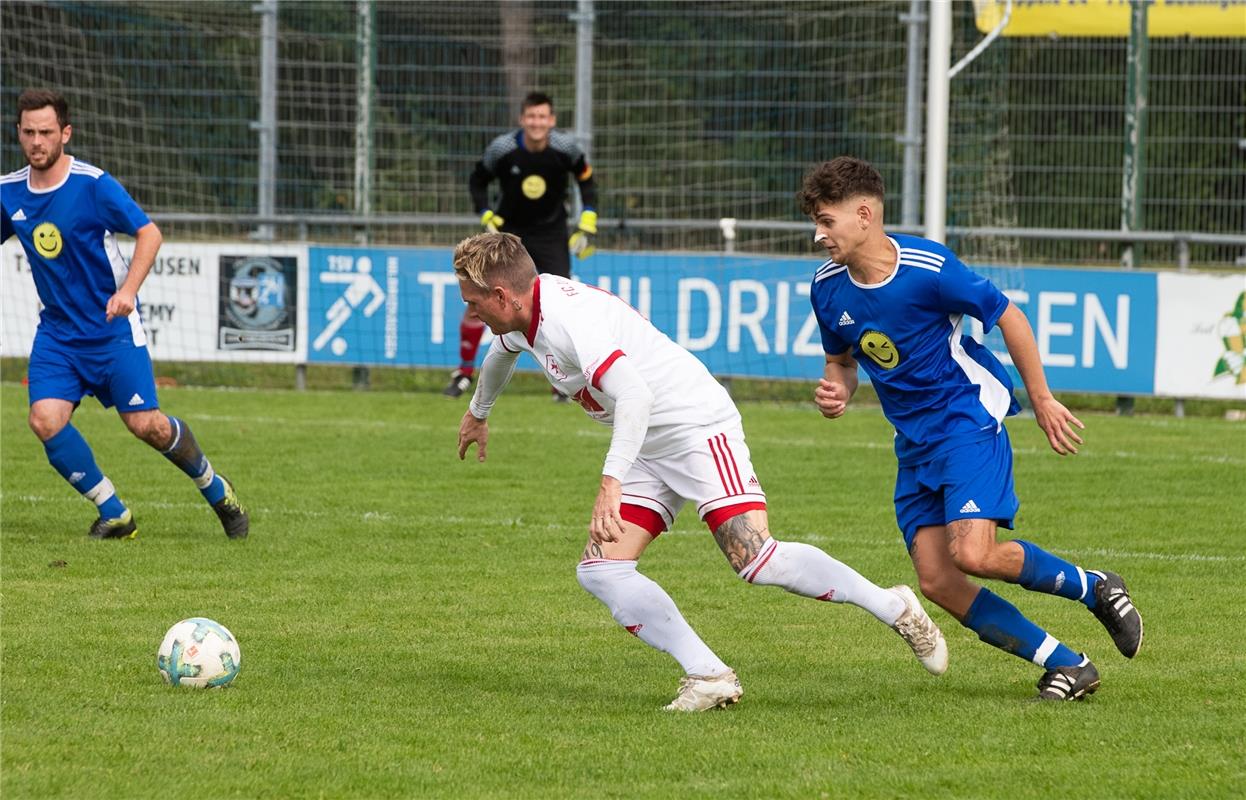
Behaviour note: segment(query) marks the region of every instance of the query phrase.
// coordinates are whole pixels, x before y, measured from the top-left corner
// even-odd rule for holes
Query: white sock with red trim
[[[649,645],[674,657],[689,675],[714,676],[731,671],[703,642],[682,616],[671,598],[658,584],[638,572],[636,561],[595,559],[580,563],[577,567],[577,578],[584,589],[601,601],[620,625]]]
[[[841,603],[849,603],[865,609],[886,625],[892,625],[905,610],[904,600],[898,595],[874,584],[849,567],[818,548],[800,542],[781,542],[771,538],[761,549],[756,557],[738,574],[742,579],[753,584],[779,586],[792,593],[820,600]]]

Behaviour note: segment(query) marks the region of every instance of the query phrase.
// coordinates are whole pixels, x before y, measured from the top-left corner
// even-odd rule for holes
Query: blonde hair
[[[526,290],[537,276],[535,264],[517,236],[509,233],[498,232],[478,234],[463,240],[456,246],[453,256],[453,265],[456,276],[486,290],[499,283],[514,291]]]

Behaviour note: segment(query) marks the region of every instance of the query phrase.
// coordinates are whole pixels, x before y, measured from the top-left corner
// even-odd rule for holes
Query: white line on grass
[[[267,516],[288,516],[314,518],[340,518],[343,510],[323,511],[305,509],[254,507],[247,507],[252,513]],[[70,495],[64,496],[53,496],[25,494],[19,495],[3,496],[3,500],[20,502],[32,505],[53,503],[81,505],[81,500]],[[142,501],[133,505],[142,508],[156,508],[170,510],[203,509],[207,503],[196,502]],[[361,521],[370,522],[392,522],[397,518],[389,512],[367,510],[359,512]]]
[[[1162,553],[1122,550],[1111,548],[1084,548],[1062,551],[1077,556],[1099,556],[1112,558],[1201,563],[1246,563],[1246,556],[1230,556],[1193,553]],[[530,521],[522,517],[500,518],[474,518],[457,515],[439,517],[440,522],[450,524],[471,524],[477,527],[504,528],[524,528],[563,531],[587,534],[587,525],[572,525],[548,522]],[[859,547],[892,548],[899,546],[899,541],[883,538],[806,533],[790,536],[794,541],[841,543]],[[341,518],[342,513],[339,508],[331,512],[302,509],[264,507],[255,510],[266,516],[287,516],[321,518],[331,517]],[[34,505],[47,503],[80,504],[80,499],[69,496],[52,496],[33,494],[5,496],[1,499]],[[153,501],[141,503],[142,507],[169,509],[173,510],[202,508],[203,503]],[[362,512],[360,518],[367,522],[392,522],[396,517],[389,512],[371,510]],[[706,536],[705,530],[695,528],[666,531],[663,536]]]

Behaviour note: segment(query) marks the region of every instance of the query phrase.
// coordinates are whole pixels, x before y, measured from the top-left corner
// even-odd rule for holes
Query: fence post
[[[1147,8],[1150,0],[1131,0],[1131,24],[1127,55],[1123,181],[1121,201],[1121,230],[1136,231],[1142,227],[1142,203],[1146,109],[1148,92],[1148,53]],[[1122,251],[1122,266],[1129,270],[1136,266],[1135,243],[1131,242]]]
[[[1131,0],[1131,24],[1128,44],[1123,182],[1121,205],[1121,227],[1123,231],[1136,231],[1141,227],[1142,219],[1141,206],[1142,194],[1148,74],[1148,49],[1147,6],[1151,0]],[[1135,242],[1129,242],[1122,251],[1122,267],[1132,270],[1136,265]],[[1117,414],[1125,416],[1132,415],[1135,403],[1133,396],[1117,396]]]
[[[593,127],[592,123],[593,101],[593,57],[594,11],[593,0],[578,0],[576,12],[569,15],[569,19],[576,23],[575,115],[575,137],[589,164],[592,159]],[[584,208],[577,184],[575,193],[574,210],[576,219]]]
[[[907,25],[907,51],[905,105],[905,130],[899,141],[904,145],[901,223],[906,226],[917,227],[919,223],[920,163],[922,141],[921,122],[921,88],[922,80],[920,69],[923,58],[922,28],[927,18],[922,12],[923,0],[910,0],[909,14],[900,14],[899,19]]]
[[[951,4],[942,0],[930,0],[929,41],[927,77],[925,227],[924,234],[926,238],[943,243],[946,237],[946,199],[948,143],[951,30]]]
[[[278,17],[277,0],[263,0],[252,7],[252,11],[261,14],[261,35],[259,109],[259,119],[250,126],[259,133],[257,191],[257,208],[259,216],[272,216],[275,212],[276,148],[277,123]],[[273,224],[264,223],[257,226],[250,236],[257,240],[270,241],[275,237]]]
[[[372,101],[374,46],[373,41],[374,13],[372,0],[359,0],[357,8],[356,48],[357,68],[356,90],[357,100],[354,138],[354,211],[357,216],[365,218],[371,216],[372,162]],[[366,226],[357,232],[356,239],[360,245],[368,245],[368,233]]]

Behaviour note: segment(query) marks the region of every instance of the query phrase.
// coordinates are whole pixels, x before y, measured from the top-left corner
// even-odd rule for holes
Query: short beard
[[[31,163],[31,167],[42,171],[50,169],[55,165],[64,154],[63,148],[57,150],[53,156],[52,154],[46,164],[42,167],[34,167],[34,163]]]

